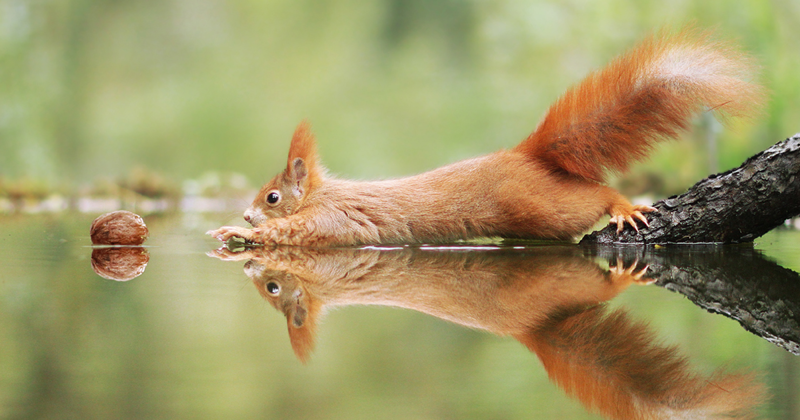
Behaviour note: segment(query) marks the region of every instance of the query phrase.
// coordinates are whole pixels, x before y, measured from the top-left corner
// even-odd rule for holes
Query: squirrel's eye
[[[276,191],[272,191],[267,195],[266,199],[267,203],[273,205],[277,203],[280,199],[280,194]]]
[[[273,282],[270,282],[266,284],[266,291],[271,295],[278,295],[280,291],[280,287],[277,283]]]

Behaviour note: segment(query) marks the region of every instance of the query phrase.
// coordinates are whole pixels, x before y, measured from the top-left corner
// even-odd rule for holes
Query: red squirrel
[[[649,225],[644,213],[655,211],[651,206],[631,204],[623,195],[603,183],[608,172],[622,173],[635,161],[643,159],[660,140],[673,138],[690,127],[693,118],[705,108],[725,116],[747,116],[762,99],[761,87],[752,81],[754,70],[752,60],[725,43],[711,40],[711,34],[690,29],[674,34],[663,32],[652,36],[571,88],[552,105],[535,131],[515,147],[448,165],[419,175],[398,179],[362,182],[331,178],[318,159],[314,137],[305,121],[298,126],[292,138],[286,168],[263,187],[243,216],[254,228],[222,227],[207,233],[224,242],[235,236],[254,243],[311,246],[339,246],[373,244],[446,242],[481,237],[570,240],[592,227],[606,213],[621,233],[626,223],[638,231],[638,224]]]

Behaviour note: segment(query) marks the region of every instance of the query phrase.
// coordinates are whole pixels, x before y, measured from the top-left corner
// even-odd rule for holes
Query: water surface
[[[758,240],[755,249],[627,250],[589,251],[573,246],[482,247],[478,249],[370,249],[335,251],[261,250],[215,258],[205,255],[220,245],[201,233],[227,222],[224,217],[187,214],[145,217],[152,237],[146,242],[147,264],[143,274],[125,282],[100,277],[92,268],[88,229],[93,216],[65,215],[0,217],[0,267],[0,418],[215,418],[417,418],[612,418],[630,414],[625,404],[636,399],[638,410],[690,410],[698,402],[679,398],[684,387],[702,396],[707,383],[736,388],[753,398],[738,398],[737,405],[758,404],[757,413],[764,418],[798,419],[800,359],[790,353],[791,327],[782,341],[762,338],[741,325],[760,326],[780,318],[791,326],[791,305],[797,303],[790,281],[800,270],[800,232],[779,229]],[[698,292],[698,285],[717,285],[716,289],[755,295],[769,279],[731,279],[745,257],[782,286],[758,296],[768,310],[738,312],[739,320],[705,310],[710,309],[736,316],[722,299],[707,299],[703,308],[678,292]],[[315,327],[305,352],[290,337],[293,319],[270,305],[269,283],[279,283],[285,309],[298,289],[319,304],[308,308],[301,328],[311,319]],[[713,279],[687,283],[680,273],[695,273],[693,279]],[[581,389],[607,393],[590,400]],[[766,384],[766,398],[751,391]],[[621,369],[632,366],[636,375],[628,375]],[[757,377],[730,376],[750,372]]]

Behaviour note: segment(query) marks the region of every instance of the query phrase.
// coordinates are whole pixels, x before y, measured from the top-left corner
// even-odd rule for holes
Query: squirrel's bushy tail
[[[555,169],[597,181],[602,181],[607,171],[622,172],[633,162],[644,157],[658,141],[674,137],[689,127],[693,117],[706,107],[724,116],[742,116],[751,113],[763,99],[762,88],[753,81],[755,66],[750,58],[726,43],[711,40],[711,33],[687,29],[677,34],[660,33],[651,37],[601,70],[591,74],[579,84],[570,88],[550,109],[535,131],[514,149],[539,160]]]

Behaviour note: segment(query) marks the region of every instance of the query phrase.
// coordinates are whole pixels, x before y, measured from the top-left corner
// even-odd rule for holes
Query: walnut
[[[142,218],[138,215],[134,213],[126,211],[115,211],[100,216],[93,221],[90,230],[90,236],[93,244],[98,245],[140,245],[148,238],[148,230]]]

